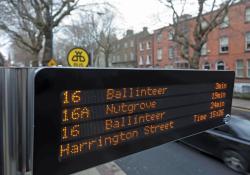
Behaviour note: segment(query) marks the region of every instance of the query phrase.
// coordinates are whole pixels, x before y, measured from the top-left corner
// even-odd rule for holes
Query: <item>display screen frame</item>
[[[187,126],[177,132],[174,130],[144,139],[136,140],[92,152],[86,153],[80,156],[73,157],[63,161],[59,161],[58,156],[58,147],[61,141],[61,122],[60,117],[62,108],[60,95],[63,91],[80,89],[83,90],[97,90],[111,88],[136,87],[182,85],[186,85],[208,83],[225,82],[229,85],[227,91],[228,106],[225,110],[227,114],[230,114],[232,102],[231,102],[235,76],[233,71],[210,71],[188,70],[173,70],[151,69],[91,69],[63,68],[43,68],[36,71],[35,79],[34,116],[34,144],[33,175],[64,175],[76,172],[131,154],[163,144],[172,141],[225,124],[223,118],[202,123],[200,123],[195,127],[191,126]]]

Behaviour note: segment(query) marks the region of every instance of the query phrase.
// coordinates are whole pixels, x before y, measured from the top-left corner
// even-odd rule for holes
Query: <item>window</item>
[[[143,43],[139,43],[140,52],[141,51],[143,51]]]
[[[221,38],[220,39],[220,53],[227,53],[229,49],[228,42],[228,37],[223,37]]]
[[[243,60],[237,60],[236,63],[236,77],[243,77],[244,75],[244,65]]]
[[[203,66],[203,69],[208,70],[210,70],[210,65],[207,61]]]
[[[139,63],[139,65],[143,65],[144,64],[143,61],[143,56],[140,56]]]
[[[225,69],[224,62],[222,61],[218,61],[216,64],[216,69],[219,70],[224,70]]]
[[[130,56],[131,61],[134,61],[135,59],[133,51],[132,53],[131,51]]]
[[[147,49],[151,49],[151,42],[147,42],[146,45]]]
[[[174,57],[174,48],[172,47],[171,46],[168,50],[169,59],[173,59]]]
[[[158,49],[157,52],[157,58],[158,60],[162,60],[162,49]]]
[[[208,23],[206,21],[202,21],[201,23],[201,27],[202,29],[206,29],[208,27]]]
[[[152,56],[148,55],[147,54],[146,65],[150,65],[151,63],[151,57]]]
[[[168,33],[168,38],[169,40],[173,40],[174,38],[174,31],[172,30],[171,29]]]
[[[120,56],[119,54],[117,57],[117,62],[121,61]]]
[[[207,61],[203,66],[203,69],[210,70],[210,65]]]
[[[246,8],[245,14],[245,18],[246,22],[250,22],[250,8]]]
[[[117,49],[121,48],[120,47],[120,44],[117,44]]]
[[[128,55],[126,54],[124,54],[124,60],[122,61],[127,61],[128,59]]]
[[[225,28],[229,26],[229,19],[228,15],[226,15],[223,20],[224,21],[220,24],[220,28]]]
[[[131,47],[134,47],[134,41],[131,41],[130,44]]]
[[[129,47],[128,46],[127,42],[125,42],[124,45],[125,48]]]
[[[248,62],[247,65],[247,75],[250,79],[250,60],[246,61]]]
[[[162,40],[162,33],[158,33],[160,34],[157,34],[157,40],[158,42]]]
[[[207,55],[207,43],[203,44],[203,45],[201,49],[201,56]]]
[[[245,49],[248,51],[250,51],[250,32],[247,32],[245,36]]]

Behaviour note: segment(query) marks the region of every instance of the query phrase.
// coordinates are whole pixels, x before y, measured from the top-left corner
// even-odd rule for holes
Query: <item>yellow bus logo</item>
[[[74,67],[88,67],[90,59],[89,60],[89,55],[87,51],[81,48],[73,48],[68,54],[67,60],[69,65],[69,66]]]

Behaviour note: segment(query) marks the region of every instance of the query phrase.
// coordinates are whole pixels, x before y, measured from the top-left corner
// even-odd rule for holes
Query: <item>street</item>
[[[202,153],[181,143],[172,142],[167,144],[135,154],[126,157],[115,161],[127,175],[240,175],[234,172],[226,167],[222,162],[212,157]]]
[[[139,153],[117,160],[116,162],[127,175],[164,175],[168,174],[173,175],[226,175],[239,175],[239,174],[229,169],[219,160],[209,155],[205,154],[179,142],[171,142]],[[238,109],[232,108],[232,114],[247,118],[249,118],[249,111]]]

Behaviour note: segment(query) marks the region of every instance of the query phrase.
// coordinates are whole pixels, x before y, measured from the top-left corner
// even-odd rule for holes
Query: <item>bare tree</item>
[[[221,3],[218,7],[218,0],[198,0],[198,8],[196,16],[193,19],[194,23],[191,32],[189,26],[189,16],[184,14],[186,5],[188,1],[186,0],[180,0],[181,4],[181,10],[178,11],[178,8],[176,4],[177,0],[158,0],[162,3],[172,11],[173,22],[172,27],[173,40],[179,45],[181,57],[188,61],[190,65],[190,67],[194,69],[198,69],[200,60],[201,52],[203,45],[207,42],[209,34],[219,25],[223,22],[228,12],[228,9],[235,0],[220,0]],[[191,49],[191,52],[188,50]]]
[[[90,54],[92,61],[90,62],[95,63],[97,60],[100,49],[97,44],[92,34],[92,27],[90,22],[88,19],[88,15],[84,14],[81,14],[78,20],[72,20],[71,24],[69,25],[64,26],[62,30],[61,31],[64,35],[58,38],[57,41],[56,45],[57,45],[59,50],[61,50],[65,48],[67,52],[73,47],[81,47],[86,49]],[[68,53],[63,53],[64,56]]]
[[[99,13],[96,15],[91,15],[90,18],[92,32],[92,36],[97,44],[97,47],[100,48],[101,53],[104,55],[105,67],[109,67],[109,63],[111,54],[114,52],[113,48],[113,44],[116,39],[116,33],[117,29],[115,26],[114,22],[115,16],[113,12],[106,9],[103,13]]]
[[[56,43],[62,48],[66,48],[68,49],[74,47],[82,47],[86,49],[90,54],[93,60],[92,63],[97,65],[102,57],[105,63],[105,67],[108,67],[109,63],[109,58],[112,52],[113,52],[112,47],[113,42],[116,38],[115,34],[116,32],[116,28],[114,24],[114,13],[110,10],[107,7],[99,11],[90,11],[90,13],[80,14],[77,20],[73,20],[70,25],[65,26],[62,31],[64,35],[60,37],[59,41]]]
[[[4,30],[16,43],[19,46],[26,49],[32,53],[36,58],[43,47],[44,47],[43,61],[45,65],[53,56],[53,29],[58,26],[63,19],[76,9],[79,0],[59,0],[55,1],[49,0],[2,0],[0,3],[1,10],[0,25],[0,29]]]

